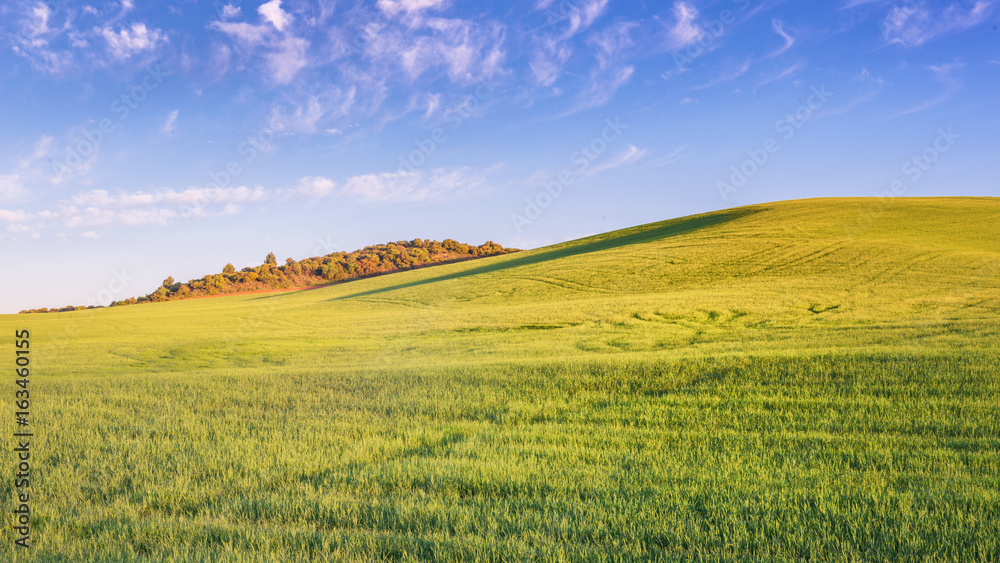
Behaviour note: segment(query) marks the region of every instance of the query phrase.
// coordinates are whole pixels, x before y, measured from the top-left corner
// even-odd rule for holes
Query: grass
[[[995,197],[807,200],[753,206],[627,229],[533,251],[390,275],[299,293],[237,296],[48,315],[0,316],[0,331],[31,328],[34,358],[35,472],[31,558],[3,543],[3,559],[51,561],[632,560],[695,561],[994,561],[1000,558],[1000,202]],[[12,479],[4,478],[4,512],[11,514]],[[8,430],[0,447],[13,449]]]

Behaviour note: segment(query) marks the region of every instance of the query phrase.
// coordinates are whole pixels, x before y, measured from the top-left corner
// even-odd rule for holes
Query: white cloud
[[[757,87],[763,86],[786,78],[805,68],[806,64],[800,61],[791,65],[780,72],[764,80],[757,85]]]
[[[289,193],[285,197],[296,196],[304,197],[310,199],[319,199],[327,197],[333,194],[337,184],[332,180],[327,178],[315,176],[308,176],[300,179],[298,188]]]
[[[179,111],[175,109],[165,118],[164,124],[160,131],[168,134],[172,134],[175,130],[175,126],[179,113]]]
[[[59,37],[67,33],[73,33],[72,24],[72,13],[65,11],[58,15],[62,18],[61,24],[53,21],[55,15],[47,4],[38,2],[22,13],[17,23],[20,28],[18,33],[8,33],[8,37],[13,41],[11,49],[14,53],[29,60],[36,69],[52,74],[60,74],[70,71],[75,67],[73,52],[51,48],[51,44],[56,43]],[[13,15],[8,10],[3,16],[5,21]]]
[[[27,187],[31,187],[50,182],[57,183],[52,178],[52,162],[54,137],[47,135],[42,135],[32,147],[31,152],[16,158],[17,165],[6,174],[0,174],[0,202],[7,201],[17,201],[26,199],[29,191]]]
[[[435,68],[444,68],[449,78],[454,82],[465,84],[490,78],[500,72],[504,54],[502,47],[504,39],[503,27],[493,24],[481,24],[459,19],[429,18],[418,25],[402,27],[393,25],[372,25],[367,28],[364,54],[371,60],[380,65],[397,66],[403,70],[409,83]]]
[[[630,144],[625,149],[614,155],[605,162],[591,168],[586,171],[586,175],[593,175],[628,164],[632,164],[637,162],[649,154],[648,149],[642,149]]]
[[[327,198],[345,198],[379,204],[451,201],[475,196],[490,191],[492,184],[490,178],[500,167],[496,166],[484,170],[467,167],[405,170],[353,176],[339,182],[320,176],[302,177],[295,188],[271,192],[261,187],[252,188],[244,186],[219,188],[192,187],[182,190],[162,189],[112,193],[102,189],[90,190],[56,202],[52,208],[34,212],[20,210],[0,209],[0,218],[10,232],[27,230],[19,226],[34,220],[43,221],[38,226],[51,228],[88,229],[80,235],[89,238],[98,238],[94,228],[112,225],[132,226],[167,225],[187,218],[210,217],[235,214],[241,211],[243,205],[261,205],[278,200],[301,198],[316,200]]]
[[[486,173],[467,167],[447,169],[440,168],[429,171],[421,170],[361,175],[348,178],[338,192],[340,196],[355,197],[365,202],[376,203],[407,203],[437,201],[448,201],[462,199],[488,191],[490,187]]]
[[[281,0],[271,0],[258,8],[258,12],[265,20],[269,22],[279,31],[283,31],[290,21],[290,15],[281,9]]]
[[[706,83],[693,87],[692,90],[699,90],[711,88],[734,80],[742,76],[748,72],[751,67],[752,61],[748,59],[737,67],[728,70],[716,78]]]
[[[34,217],[22,210],[12,211],[14,210],[0,209],[0,221],[4,221],[12,223],[24,222],[32,219]]]
[[[299,37],[286,37],[280,41],[276,50],[265,55],[266,65],[272,77],[277,84],[288,84],[296,75],[300,71],[308,65],[307,51],[309,46],[309,42]]]
[[[38,3],[31,11],[30,18],[26,25],[29,38],[29,43],[33,46],[40,47],[48,44],[48,40],[43,37],[51,32],[50,31],[48,24],[51,12],[48,6],[42,3]]]
[[[289,110],[279,106],[273,107],[268,126],[274,131],[284,135],[299,133],[313,134],[320,130],[320,123],[359,113],[364,110],[356,108],[357,96],[357,88],[352,86],[345,90],[336,86],[332,86],[323,89],[319,95],[311,95]],[[323,131],[329,134],[339,134],[342,130],[334,128],[327,128]]]
[[[697,8],[689,2],[675,2],[673,10],[676,21],[674,27],[670,29],[669,34],[672,48],[679,49],[691,44],[700,39],[704,33],[703,29],[696,23],[698,12]]]
[[[57,203],[56,208],[38,214],[39,218],[54,221],[67,228],[94,227],[109,225],[141,226],[146,225],[163,225],[188,217],[204,217],[224,214],[226,205],[238,203],[259,203],[267,200],[269,196],[263,188],[241,187],[213,188],[193,187],[180,191],[165,189],[148,192],[140,191],[111,194],[105,190],[93,190],[82,193]]]
[[[222,15],[222,19],[231,19],[240,15],[241,11],[241,7],[231,4],[227,4],[223,6]]]
[[[444,5],[446,0],[379,0],[377,4],[378,8],[387,15],[394,16],[401,13],[412,14],[420,12],[425,10],[439,8]]]
[[[537,50],[532,61],[529,65],[536,82],[541,85],[547,87],[552,86],[562,73],[562,69],[571,56],[573,50],[567,45],[561,45],[556,41],[551,41],[547,48]]]
[[[574,36],[588,29],[606,10],[608,0],[590,0],[579,3],[566,3],[559,6],[559,20],[568,22],[566,29],[552,33],[540,34],[535,39],[534,55],[529,66],[537,84],[546,87],[551,87],[561,75],[573,52],[570,40]],[[551,1],[538,3],[537,9],[543,10],[548,8]]]
[[[242,52],[244,61],[251,58],[260,47],[263,70],[279,85],[289,84],[299,72],[311,64],[307,53],[311,42],[288,32],[276,33],[285,29],[290,21],[290,16],[280,8],[280,0],[273,0],[259,7],[263,19],[271,24],[256,25],[243,22],[215,21],[210,24],[211,27],[235,39]],[[228,70],[231,54],[228,47],[221,46],[213,56],[211,65],[215,73],[223,74]]]
[[[569,22],[569,27],[563,34],[563,38],[569,38],[576,34],[589,28],[605,11],[608,1],[606,0],[590,0],[582,3],[582,5],[574,5],[566,16]]]
[[[591,75],[591,81],[587,88],[582,92],[573,108],[567,114],[605,105],[613,98],[619,88],[629,81],[634,74],[635,66],[630,65],[605,71],[595,70]]]
[[[161,30],[154,28],[149,30],[144,23],[133,23],[130,29],[123,28],[117,32],[107,27],[102,28],[98,31],[107,43],[109,54],[120,60],[129,58],[135,54],[145,51],[150,51],[156,48],[159,43],[168,41],[166,37]]]
[[[647,160],[642,163],[644,166],[655,167],[659,167],[671,164],[680,160],[686,156],[685,153],[687,149],[687,145],[681,145],[669,153],[661,157],[651,160]]]
[[[484,171],[468,167],[427,170],[419,169],[357,175],[350,177],[339,183],[329,178],[318,176],[303,177],[295,188],[281,192],[281,199],[302,198],[316,200],[330,197],[356,199],[363,202],[380,204],[436,202],[463,199],[490,191],[491,183],[488,177],[499,168],[493,167]]]
[[[607,69],[617,65],[636,44],[630,35],[637,25],[631,22],[618,22],[593,35],[588,38],[587,43],[594,48],[594,55],[601,69]]]
[[[592,47],[597,66],[592,69],[589,75],[589,82],[578,97],[572,109],[564,115],[604,105],[610,101],[621,87],[630,80],[634,73],[635,67],[626,63],[628,56],[635,44],[631,37],[632,31],[637,25],[630,22],[617,22],[600,32],[594,33],[589,37],[586,43]]]
[[[928,67],[933,74],[936,81],[940,83],[944,86],[944,90],[938,95],[918,103],[897,113],[893,117],[898,117],[918,113],[939,105],[947,101],[956,93],[961,89],[962,84],[960,80],[952,75],[956,70],[961,69],[964,65],[960,63],[947,64],[937,65]]]
[[[794,38],[789,35],[784,29],[784,25],[782,21],[775,18],[772,22],[772,29],[785,40],[785,44],[777,50],[769,55],[767,57],[775,57],[785,52],[793,46],[795,42]]]
[[[162,205],[198,205],[206,203],[247,202],[260,202],[267,198],[267,192],[261,187],[251,189],[245,186],[237,187],[215,188],[191,187],[181,191],[163,189],[151,192],[124,192],[111,196],[108,191],[98,189],[82,193],[72,197],[69,202],[72,206],[81,207],[122,208]]]
[[[20,174],[12,174],[0,175],[0,201],[6,201],[20,199],[24,193],[24,188]]]
[[[211,27],[238,39],[245,49],[250,49],[263,42],[263,41],[270,31],[266,26],[260,25],[254,25],[243,22],[212,22]]]
[[[884,4],[887,0],[847,0],[841,8],[842,9],[851,9],[859,6],[873,3],[877,3]]]
[[[918,46],[936,37],[950,33],[969,29],[983,23],[994,9],[992,1],[978,0],[970,6],[957,3],[950,4],[941,11],[935,11],[924,3],[915,3],[893,7],[882,22],[882,30],[887,43],[910,47]]]
[[[85,238],[92,239],[98,239],[100,238],[98,234],[94,231],[93,230],[89,231],[83,232],[81,236]]]

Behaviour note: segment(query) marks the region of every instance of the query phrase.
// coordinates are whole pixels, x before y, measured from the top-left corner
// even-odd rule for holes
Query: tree
[[[166,288],[169,288],[174,285],[175,282],[171,275],[162,282],[162,286]]]
[[[271,266],[276,266],[277,264],[276,257],[273,252],[269,252],[266,257],[265,259],[265,263]]]
[[[223,269],[223,273],[226,274],[231,274],[235,273],[235,268],[231,263],[227,263]]]

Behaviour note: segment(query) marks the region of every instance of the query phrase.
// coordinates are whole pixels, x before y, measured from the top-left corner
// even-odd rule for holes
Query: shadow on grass
[[[754,209],[741,209],[684,219],[668,221],[661,225],[629,234],[620,234],[610,233],[591,237],[580,242],[569,242],[547,251],[536,253],[525,251],[524,255],[498,262],[440,276],[337,297],[330,300],[335,301],[367,296],[480,274],[493,273],[524,266],[528,266],[568,257],[633,245],[647,243],[678,236],[725,223],[758,212]],[[635,229],[626,229],[627,232]]]

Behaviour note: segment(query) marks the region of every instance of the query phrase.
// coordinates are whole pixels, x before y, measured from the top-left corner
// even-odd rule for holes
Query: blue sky
[[[229,261],[240,267],[262,263],[265,253],[301,258],[388,241],[431,238],[532,248],[622,227],[750,203],[821,196],[1000,195],[994,162],[1000,148],[1000,8],[998,0],[930,1],[841,0],[833,2],[727,0],[658,2],[599,0],[537,0],[529,2],[434,0],[214,2],[147,3],[137,0],[97,3],[52,0],[4,3],[0,10],[3,45],[0,91],[0,313],[35,307],[100,303],[153,291],[167,275],[182,281],[219,271]]]

